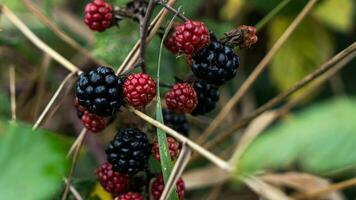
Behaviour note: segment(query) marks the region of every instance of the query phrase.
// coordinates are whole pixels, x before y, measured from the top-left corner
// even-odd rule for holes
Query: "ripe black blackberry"
[[[200,80],[196,80],[193,85],[193,87],[197,94],[198,99],[198,103],[196,107],[191,114],[194,115],[202,115],[207,113],[214,109],[216,106],[216,104],[219,100],[220,95],[217,87],[213,85]]]
[[[176,114],[176,113],[172,111],[167,109],[163,109],[163,114],[164,124],[182,134],[187,137],[188,137],[189,133],[189,128],[185,114]]]
[[[115,75],[114,71],[110,68],[106,67],[99,67],[86,73],[82,73],[79,77],[76,87],[76,95],[78,99],[79,104],[84,107],[90,112],[95,114],[99,116],[113,116],[123,103],[123,90],[122,88],[123,80]]]
[[[213,84],[220,85],[231,79],[236,76],[237,71],[238,66],[239,68],[239,57],[235,54],[231,48],[224,44],[218,41],[215,37],[211,36],[211,43],[193,56],[192,70],[196,77],[209,83]]]
[[[124,174],[133,175],[140,171],[144,170],[147,166],[149,156],[150,152],[150,145],[147,138],[145,134],[139,130],[135,128],[128,128],[122,130],[118,132],[114,138],[110,143],[106,149],[107,159],[110,164],[112,164],[114,171]]]

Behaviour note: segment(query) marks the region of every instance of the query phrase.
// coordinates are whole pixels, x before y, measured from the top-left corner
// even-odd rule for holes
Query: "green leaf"
[[[347,32],[352,30],[353,25],[355,0],[328,0],[326,1],[322,1],[314,11],[312,15],[321,21],[321,22],[337,31]]]
[[[282,122],[256,139],[249,147],[242,157],[238,164],[235,174],[239,177],[262,170],[282,169],[286,169],[292,165],[297,166],[303,171],[326,176],[334,175],[352,169],[356,169],[356,156],[355,152],[356,140],[356,99],[341,98],[333,100],[315,105],[302,111],[292,118],[292,120]]]
[[[166,133],[160,129],[158,127],[157,130],[157,137],[159,148],[160,160],[161,164],[161,168],[163,176],[164,182],[167,183],[173,167],[171,159],[169,152]],[[174,18],[173,18],[167,27],[161,42],[158,58],[157,71],[157,94],[156,115],[156,120],[162,123],[164,123],[163,118],[161,105],[160,92],[160,88],[159,84],[160,80],[160,70],[162,54],[163,47],[164,41],[173,23]],[[168,199],[171,200],[178,200],[178,195],[175,188],[174,188],[170,195]]]
[[[66,153],[69,148],[70,143],[59,136],[42,130],[32,131],[30,126],[19,123],[0,121],[0,199],[20,199],[33,200],[50,199],[60,189],[63,184],[63,178],[68,168],[69,164],[66,158]]]
[[[284,91],[289,88],[308,74],[318,67],[331,56],[333,49],[332,42],[329,35],[323,27],[310,18],[304,20],[274,57],[271,63],[269,70],[270,76],[274,85],[281,91]],[[276,41],[281,36],[292,20],[291,18],[283,17],[277,17],[272,22],[269,28],[269,36],[270,34],[269,46],[272,46]],[[295,95],[297,95],[306,91],[310,88],[307,87]]]

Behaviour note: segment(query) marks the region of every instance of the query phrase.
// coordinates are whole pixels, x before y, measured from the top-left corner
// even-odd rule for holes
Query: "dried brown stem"
[[[220,112],[213,121],[198,139],[198,144],[203,144],[210,136],[219,126],[233,109],[236,104],[240,101],[242,97],[249,89],[257,79],[262,72],[266,69],[268,64],[272,59],[273,57],[283,45],[301,22],[307,15],[313,7],[318,0],[310,0],[307,4],[290,25],[278,40],[264,58],[260,62],[252,73],[246,80],[226,105]]]
[[[79,193],[76,189],[76,188],[72,186],[72,185],[68,183],[68,179],[66,178],[64,178],[64,180],[65,184],[69,184],[69,189],[70,191],[73,195],[76,200],[83,200],[83,199]]]
[[[140,49],[140,59],[138,64],[141,66],[143,74],[144,72],[145,74],[147,70],[146,67],[145,59],[146,49],[146,44],[148,32],[148,25],[153,13],[154,9],[156,5],[156,1],[154,0],[150,0],[149,2],[145,16],[140,26],[140,42],[141,40]]]
[[[185,21],[189,21],[189,19],[180,12],[163,1],[161,0],[157,0],[159,1],[155,0],[157,1],[157,3],[161,5],[166,9],[178,17],[182,20]]]
[[[22,33],[35,45],[43,51],[49,55],[55,60],[70,71],[73,72],[80,74],[81,70],[70,62],[70,61],[65,58],[50,47],[40,39],[22,22],[6,5],[2,5],[2,12]]]
[[[9,68],[9,77],[10,91],[11,107],[11,111],[12,121],[16,121],[16,87],[15,72],[15,68],[12,64]]]
[[[53,21],[53,20],[48,19],[41,11],[35,3],[34,3],[30,0],[22,0],[23,3],[34,16],[43,24],[51,30],[52,30],[54,34],[58,36],[61,40],[68,44],[71,47],[79,52],[85,56],[89,59],[98,64],[103,66],[107,66],[107,64],[103,61],[93,57],[89,51],[81,47],[82,46],[78,43],[56,25]]]
[[[78,160],[80,151],[84,141],[85,137],[85,135],[79,142],[78,146],[76,147],[73,155],[72,162],[70,169],[69,174],[67,178],[66,186],[62,196],[62,200],[66,200],[69,192],[70,191],[70,187],[73,174],[75,168]]]
[[[318,197],[320,197],[324,195],[335,191],[344,189],[350,187],[355,186],[356,184],[356,178],[353,178],[348,180],[334,184],[331,185],[327,187],[321,189],[308,192],[294,195],[293,197],[295,200],[312,199],[318,199]]]

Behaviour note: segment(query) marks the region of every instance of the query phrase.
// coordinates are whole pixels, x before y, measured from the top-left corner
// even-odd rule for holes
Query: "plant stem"
[[[145,55],[146,51],[146,42],[148,29],[148,25],[156,5],[156,1],[154,0],[150,0],[147,9],[147,11],[143,20],[141,23],[140,28],[141,41],[140,48],[140,56],[139,65],[141,66],[143,74],[144,73],[146,73]]]
[[[258,32],[272,19],[292,0],[284,0],[281,2],[274,8],[263,18],[255,25],[256,31]]]
[[[189,21],[189,19],[180,12],[163,1],[162,0],[158,0],[157,3],[161,5],[169,11],[174,14],[179,18],[184,21]]]

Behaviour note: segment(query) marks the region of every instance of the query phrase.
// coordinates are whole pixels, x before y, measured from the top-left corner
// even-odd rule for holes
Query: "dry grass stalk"
[[[30,0],[22,0],[23,3],[36,18],[43,24],[51,30],[52,30],[54,34],[58,36],[60,39],[79,52],[94,62],[100,65],[105,66],[109,66],[103,61],[93,57],[89,51],[81,47],[79,43],[78,43],[64,32],[60,28],[60,27],[56,25],[53,21],[47,18],[36,5],[35,3],[34,3]]]
[[[64,87],[76,74],[75,72],[70,72],[61,83],[60,85],[51,99],[39,117],[36,121],[32,128],[34,130],[38,128],[39,126],[43,121],[47,114],[53,106],[55,102],[59,96],[62,91]]]
[[[67,158],[69,158],[73,153],[78,145],[81,144],[85,137],[88,131],[86,130],[88,129],[83,128],[78,136],[75,141],[74,141],[67,154]]]
[[[161,196],[160,200],[166,200],[169,196],[176,184],[175,184],[181,176],[181,175],[183,172],[189,161],[191,153],[191,150],[186,143],[183,143],[182,145],[182,149],[172,171],[163,191]]]
[[[183,135],[174,130],[169,127],[150,117],[144,113],[131,107],[128,107],[129,110],[147,122],[160,129],[172,136],[178,140],[183,143],[185,143],[191,148],[196,151],[203,156],[216,165],[222,169],[227,171],[231,171],[232,169],[229,163],[223,160],[212,153],[208,151],[201,146],[189,139]]]
[[[334,184],[331,185],[327,187],[300,194],[295,195],[293,196],[296,200],[311,199],[315,199],[318,197],[322,197],[322,196],[335,191],[340,190],[354,186],[356,186],[356,178],[353,178],[348,180]]]
[[[16,121],[16,87],[15,72],[15,68],[12,64],[9,68],[9,75],[10,93],[11,107],[11,111],[12,121]]]
[[[66,184],[68,184],[70,185],[69,189],[70,191],[73,195],[76,200],[83,200],[83,199],[80,194],[76,189],[75,187],[70,184],[69,184],[68,179],[64,178],[65,185]]]
[[[219,113],[213,121],[198,139],[197,143],[201,144],[205,143],[205,142],[213,132],[215,130],[216,130],[228,115],[231,110],[233,110],[234,106],[240,101],[242,97],[254,83],[262,72],[267,68],[268,64],[272,59],[274,55],[278,52],[285,43],[289,37],[295,30],[301,22],[307,15],[311,10],[315,4],[316,4],[317,0],[310,0],[307,4],[303,9],[293,21],[282,35],[276,42],[264,58],[260,62],[250,76],[246,80],[239,89]]]
[[[27,38],[35,45],[40,49],[49,55],[55,60],[70,71],[73,72],[80,74],[81,70],[70,62],[70,61],[65,58],[50,47],[40,39],[22,22],[6,5],[2,5],[2,11],[3,15],[7,17]]]
[[[251,177],[244,180],[244,181],[246,184],[248,186],[255,192],[262,197],[263,197],[268,200],[290,200],[292,199],[283,193],[283,192],[276,188],[268,184],[260,179],[256,177]]]
[[[182,177],[185,181],[186,189],[189,190],[199,189],[207,187],[214,186],[221,184],[228,180],[230,174],[223,170],[215,166],[205,166],[205,167],[194,169],[184,173]]]

